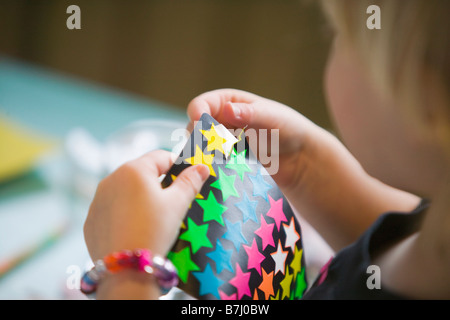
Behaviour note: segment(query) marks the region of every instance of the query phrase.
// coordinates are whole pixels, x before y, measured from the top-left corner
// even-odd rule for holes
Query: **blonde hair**
[[[322,5],[331,22],[337,30],[342,38],[349,42],[358,52],[372,79],[381,91],[393,97],[397,103],[406,109],[406,114],[419,123],[426,117],[433,119],[433,129],[447,145],[446,148],[450,148],[450,103],[449,95],[450,89],[450,20],[448,16],[450,9],[450,1],[442,0],[322,0]],[[381,29],[370,30],[365,24],[370,15],[365,12],[370,5],[378,5],[381,13]],[[424,88],[430,85],[430,80],[438,80],[432,83],[438,86],[444,102],[439,105],[431,105]]]

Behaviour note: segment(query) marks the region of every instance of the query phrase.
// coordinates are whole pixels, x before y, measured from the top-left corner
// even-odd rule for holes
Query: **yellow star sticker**
[[[282,288],[283,292],[281,297],[282,301],[285,297],[289,297],[290,295],[290,289],[293,278],[293,274],[289,274],[289,268],[290,267],[286,266],[286,270],[285,277],[280,283],[280,285]]]
[[[226,154],[226,153],[223,147],[227,140],[217,132],[213,122],[210,130],[200,130],[203,135],[205,136],[208,141],[207,147],[207,151],[218,150],[224,154]]]
[[[296,278],[298,273],[300,272],[302,267],[301,262],[303,250],[302,249],[298,250],[296,246],[295,249],[294,256],[290,265],[293,270],[293,274],[294,278]]]
[[[221,152],[227,157],[229,156],[233,149],[233,146],[239,141],[226,127],[221,124],[216,126],[213,123],[210,130],[199,130],[205,137],[208,140],[207,151],[218,150]]]
[[[194,165],[200,164],[204,164],[208,166],[210,171],[210,175],[214,176],[215,178],[216,174],[212,166],[212,162],[214,157],[215,156],[211,154],[207,155],[204,154],[198,145],[196,145],[196,148],[195,155],[192,157],[184,159],[187,163]]]
[[[272,294],[269,298],[269,300],[280,300],[280,291],[282,290],[278,290],[275,296],[272,296]]]

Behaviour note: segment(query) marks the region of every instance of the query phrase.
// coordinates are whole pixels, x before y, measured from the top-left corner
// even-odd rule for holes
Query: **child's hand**
[[[279,129],[279,150],[271,150],[272,156],[278,156],[279,164],[278,172],[272,176],[291,203],[321,234],[333,248],[337,250],[352,242],[381,214],[389,210],[412,210],[421,200],[417,197],[390,187],[369,176],[362,168],[358,162],[336,137],[316,125],[296,111],[277,102],[243,91],[231,89],[222,89],[205,93],[192,100],[188,107],[188,114],[191,120],[190,127],[204,113],[208,113],[221,123],[230,128],[242,128],[246,126],[255,129]]]
[[[243,91],[231,89],[223,89],[205,93],[192,100],[188,107],[188,114],[191,120],[189,129],[193,128],[194,122],[198,120],[203,113],[208,113],[227,127],[236,129],[246,127],[255,129],[257,134],[259,129],[279,129],[279,142],[274,149],[270,150],[271,143],[266,143],[271,158],[275,158],[279,163],[278,172],[269,172],[281,188],[292,188],[300,182],[303,171],[303,167],[298,160],[302,150],[308,145],[306,142],[311,134],[315,136],[312,132],[323,130],[294,110],[280,103]],[[260,142],[259,147],[263,146]]]
[[[84,226],[85,239],[91,257],[94,261],[101,258],[110,253],[124,249],[147,248],[156,254],[166,255],[174,243],[183,218],[190,204],[198,193],[209,175],[209,169],[203,165],[192,166],[184,170],[170,186],[163,190],[159,179],[160,175],[165,174],[172,164],[171,153],[159,150],[149,153],[135,160],[125,164],[103,180],[99,185]]]

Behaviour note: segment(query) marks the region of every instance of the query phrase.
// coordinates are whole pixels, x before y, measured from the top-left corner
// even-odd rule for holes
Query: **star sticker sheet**
[[[189,166],[202,163],[210,168],[210,176],[191,205],[180,229],[179,237],[168,256],[177,268],[180,281],[178,287],[198,299],[230,299],[234,300],[249,299],[263,300],[276,299],[300,299],[307,287],[300,225],[297,221],[289,204],[275,183],[255,157],[249,148],[243,132],[237,137],[207,114],[203,114],[192,133],[179,157],[162,182],[163,187],[169,186],[183,169]]]

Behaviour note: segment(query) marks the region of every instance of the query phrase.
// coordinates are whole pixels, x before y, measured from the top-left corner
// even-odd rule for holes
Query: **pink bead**
[[[138,260],[138,270],[141,271],[145,271],[145,267],[151,265],[152,257],[150,251],[141,249],[139,249],[134,252],[135,256]]]

